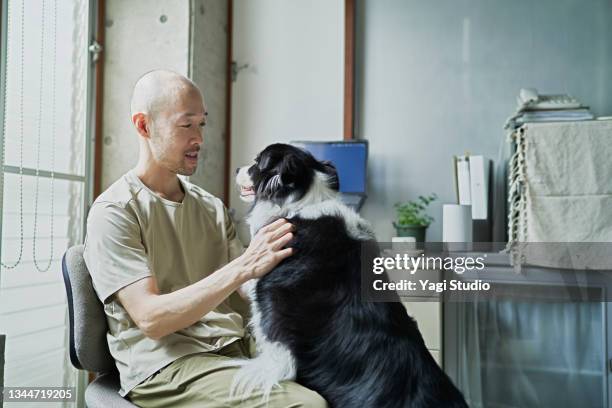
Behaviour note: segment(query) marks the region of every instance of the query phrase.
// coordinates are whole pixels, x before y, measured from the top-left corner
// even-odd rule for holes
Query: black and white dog
[[[341,203],[337,198],[338,182],[336,171],[331,164],[318,161],[307,152],[287,144],[273,144],[258,154],[253,165],[239,169],[237,177],[243,199],[254,202],[248,220],[252,235],[262,227],[279,218],[286,218],[296,226],[294,239],[290,244],[296,252],[257,282],[251,281],[244,288],[252,300],[252,327],[257,341],[258,355],[252,359],[243,361],[233,384],[234,394],[250,394],[255,388],[262,388],[266,396],[279,381],[293,380],[321,394],[333,408],[468,407],[462,396],[428,352],[416,324],[400,303],[376,303],[362,301],[360,285],[360,251],[362,243],[376,241],[368,225],[358,214]]]

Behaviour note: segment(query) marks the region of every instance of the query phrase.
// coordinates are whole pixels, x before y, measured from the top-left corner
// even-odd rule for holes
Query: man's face
[[[203,128],[206,123],[206,111],[201,94],[197,89],[189,89],[181,92],[175,102],[159,108],[155,116],[149,124],[150,137],[150,147],[154,158],[158,164],[177,174],[190,176],[196,171],[199,153],[203,140]]]

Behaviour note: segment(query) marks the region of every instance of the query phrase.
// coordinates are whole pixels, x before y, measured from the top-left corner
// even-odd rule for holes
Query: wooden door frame
[[[95,68],[95,90],[94,115],[93,170],[93,200],[102,193],[102,178],[103,146],[103,87],[105,54],[105,12],[106,0],[97,0],[97,14],[96,41],[102,48],[102,52],[99,53]]]
[[[224,169],[225,173],[224,178],[224,190],[223,201],[225,206],[229,208],[230,202],[230,186],[232,181],[231,162],[231,143],[232,139],[231,118],[232,96],[232,72],[233,50],[233,0],[228,0],[227,27],[228,40],[227,45],[226,88],[226,106],[225,129],[225,164]]]
[[[355,120],[354,116],[355,112],[355,42],[356,0],[345,0],[345,12],[344,61],[344,109],[343,140],[351,140],[355,138]]]

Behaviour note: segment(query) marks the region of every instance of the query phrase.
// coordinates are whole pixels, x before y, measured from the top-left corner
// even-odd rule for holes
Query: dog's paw
[[[280,370],[270,369],[269,365],[259,357],[254,359],[241,361],[240,367],[233,379],[230,391],[230,396],[235,397],[240,397],[244,400],[255,392],[261,392],[265,401],[268,401],[271,393],[274,387],[280,387],[280,381],[285,380],[280,374]]]

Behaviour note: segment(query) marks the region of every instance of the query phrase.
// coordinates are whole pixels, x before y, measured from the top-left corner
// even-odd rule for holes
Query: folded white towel
[[[510,162],[510,188],[509,239],[511,248],[518,243],[551,242],[580,243],[585,242],[612,242],[612,154],[612,121],[584,121],[561,123],[532,123],[524,125],[513,132],[512,137],[516,144],[516,151]],[[547,261],[542,262],[542,254],[538,252],[539,265],[565,267],[565,259],[551,251]],[[533,263],[528,253],[522,253],[523,262]]]

